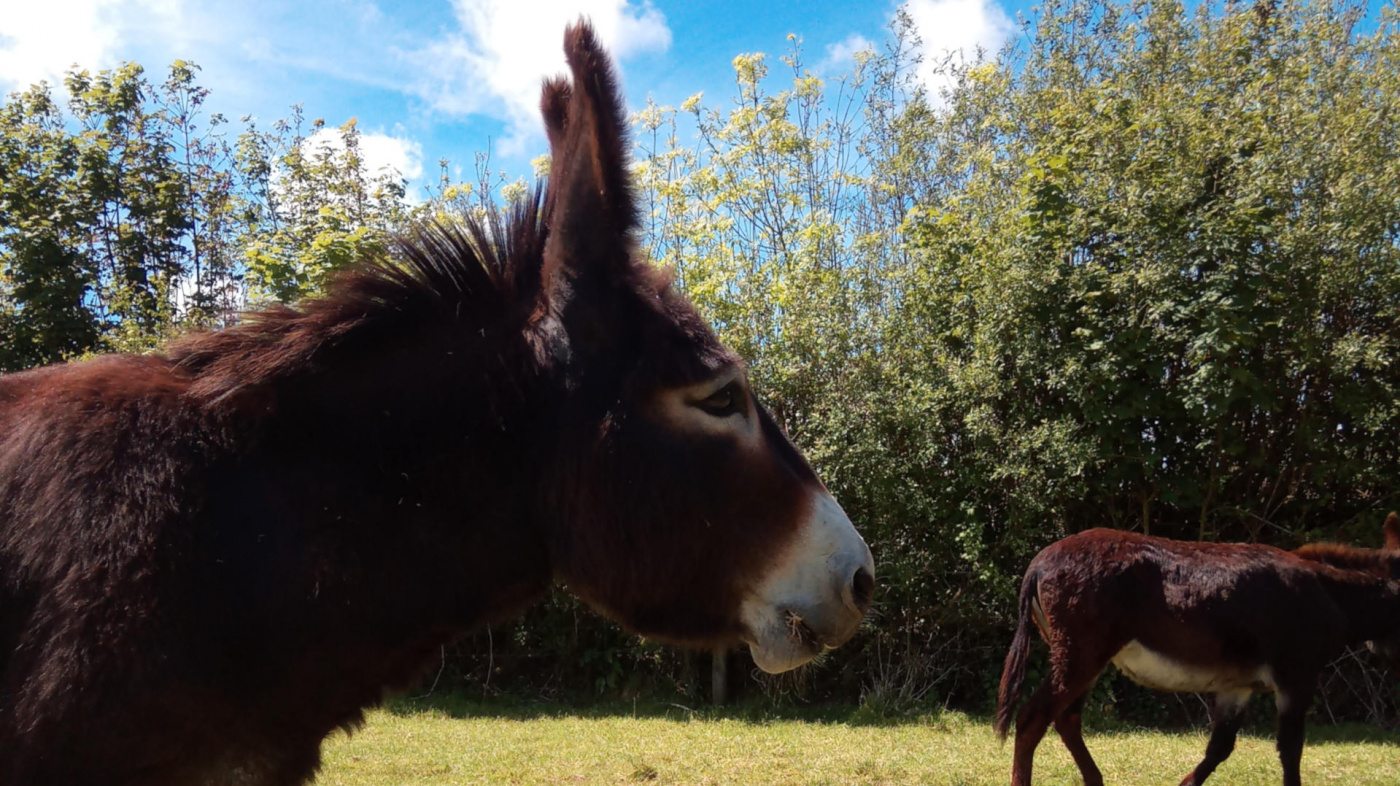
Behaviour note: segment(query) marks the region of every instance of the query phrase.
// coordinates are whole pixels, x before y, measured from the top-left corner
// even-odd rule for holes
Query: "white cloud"
[[[366,173],[371,176],[376,176],[391,168],[408,181],[417,180],[423,173],[423,155],[421,143],[407,138],[378,133],[360,133],[360,151]],[[324,127],[314,133],[303,142],[304,148],[342,151],[344,147],[343,136],[338,128]]]
[[[113,67],[118,59],[116,53],[122,43],[133,37],[155,35],[171,36],[180,26],[183,0],[10,0],[0,15],[0,86],[10,89],[21,89],[42,80],[55,84],[61,83],[63,74],[75,64],[87,70]]]
[[[936,73],[937,66],[951,53],[955,57],[972,59],[979,48],[991,55],[995,54],[1015,29],[1013,21],[995,0],[908,0],[905,7],[922,42],[921,51],[923,61],[918,70],[919,79],[935,94],[947,81]]]
[[[371,172],[377,172],[387,168],[392,168],[408,181],[414,181],[423,175],[423,153],[421,143],[410,139],[380,134],[363,134],[361,141],[363,155]]]
[[[460,30],[404,56],[417,67],[422,76],[413,90],[438,110],[452,114],[485,114],[504,119],[508,126],[507,148],[515,147],[537,132],[540,80],[565,70],[561,37],[565,26],[582,16],[590,18],[603,43],[619,60],[640,52],[667,50],[672,37],[663,14],[647,0],[634,3],[627,0],[451,0]]]
[[[856,54],[873,48],[874,44],[862,35],[858,33],[853,33],[843,40],[827,46],[825,59],[823,60],[821,70],[825,72],[848,67],[854,64]]]

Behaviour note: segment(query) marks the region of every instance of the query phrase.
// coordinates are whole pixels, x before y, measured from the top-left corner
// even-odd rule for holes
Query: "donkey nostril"
[[[863,614],[870,605],[875,587],[874,579],[870,572],[863,567],[859,567],[855,573],[852,582],[852,597],[855,605]]]

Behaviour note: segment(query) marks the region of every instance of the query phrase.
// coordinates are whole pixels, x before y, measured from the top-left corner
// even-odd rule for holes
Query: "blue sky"
[[[0,0],[0,91],[7,92],[45,78],[56,84],[67,67],[108,68],[126,60],[143,63],[154,82],[162,79],[165,66],[179,57],[202,65],[201,83],[213,92],[208,107],[233,119],[250,114],[265,123],[288,114],[291,104],[302,103],[308,118],[322,118],[332,127],[357,117],[372,162],[392,164],[409,176],[414,189],[435,179],[437,159],[447,158],[470,171],[473,153],[492,145],[495,163],[513,173],[528,174],[528,161],[546,150],[535,108],[540,77],[562,70],[561,33],[566,20],[589,15],[620,61],[629,104],[638,109],[649,97],[671,106],[702,90],[709,106],[730,100],[732,57],[742,52],[782,53],[789,33],[801,36],[808,62],[819,72],[842,70],[851,51],[881,40],[898,2],[800,2],[796,0],[143,0]],[[998,46],[1014,29],[1015,15],[1033,12],[1026,0],[908,0],[908,7],[929,50]]]
[[[730,100],[733,56],[748,52],[782,53],[790,33],[802,37],[806,57],[815,69],[840,70],[852,50],[880,40],[897,4],[894,0],[866,2],[799,2],[795,0],[272,0],[0,0],[0,55],[0,91],[9,92],[45,78],[55,85],[72,64],[99,70],[128,60],[141,63],[155,82],[163,78],[165,66],[179,57],[202,66],[201,83],[212,91],[208,107],[233,119],[252,114],[265,125],[301,102],[309,119],[322,118],[332,127],[357,117],[371,161],[394,165],[410,177],[414,190],[435,179],[439,157],[470,170],[473,154],[491,145],[494,163],[514,173],[529,173],[528,160],[546,151],[535,108],[540,77],[563,69],[560,47],[563,24],[581,14],[591,17],[619,60],[630,107],[639,108],[649,97],[671,106],[702,90],[710,106]],[[1029,3],[991,0],[911,0],[909,7],[931,49],[997,45],[1008,34],[1017,11],[1029,12]]]

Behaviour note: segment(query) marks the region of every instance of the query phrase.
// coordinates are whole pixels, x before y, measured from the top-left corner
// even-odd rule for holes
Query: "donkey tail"
[[[1032,607],[1038,594],[1038,577],[1029,571],[1023,581],[1020,593],[1018,626],[1006,658],[1001,678],[994,729],[999,737],[1004,741],[1012,724],[1019,701],[1021,687],[1024,679],[1034,623]]]

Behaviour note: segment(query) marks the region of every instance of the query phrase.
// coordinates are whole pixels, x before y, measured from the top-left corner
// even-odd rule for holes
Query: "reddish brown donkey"
[[[587,24],[566,31],[565,49],[572,76],[546,83],[542,103],[554,164],[549,189],[503,219],[425,229],[389,257],[342,276],[324,298],[255,314],[238,327],[183,339],[162,356],[114,356],[0,377],[0,784],[299,784],[313,777],[325,735],[360,722],[364,708],[419,678],[444,643],[484,622],[510,616],[558,582],[633,630],[682,645],[747,641],[759,666],[772,672],[793,668],[853,635],[874,591],[868,547],[807,464],[751,393],[743,365],[663,276],[640,259],[623,108],[611,64]]]
[[[1182,781],[1183,786],[1199,786],[1233,750],[1244,705],[1253,691],[1275,691],[1278,714],[1277,743],[1285,786],[1300,786],[1299,766],[1304,740],[1304,719],[1322,668],[1350,645],[1371,641],[1392,656],[1400,642],[1400,585],[1381,567],[1394,555],[1344,547],[1314,547],[1308,557],[1263,545],[1183,542],[1099,528],[1062,539],[1041,551],[1029,565],[1020,590],[1020,619],[1002,674],[995,729],[1005,739],[1017,706],[1034,624],[1050,647],[1049,674],[1016,716],[1012,786],[1030,786],[1034,751],[1052,722],[1080,771],[1086,786],[1102,786],[1103,779],[1081,736],[1081,713],[1085,697],[1100,673],[1111,662],[1137,683],[1159,690],[1214,693],[1212,732],[1204,759]],[[1388,525],[1387,545],[1400,530]]]

